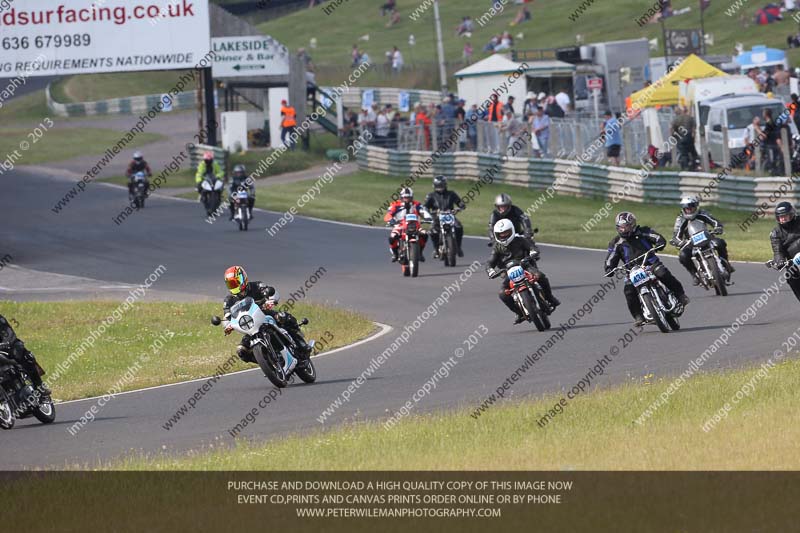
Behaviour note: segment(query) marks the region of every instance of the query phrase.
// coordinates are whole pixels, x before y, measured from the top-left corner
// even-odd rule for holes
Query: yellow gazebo
[[[674,69],[658,80],[654,84],[632,94],[626,100],[626,107],[630,109],[636,102],[639,108],[655,107],[665,105],[676,105],[679,101],[679,83],[688,79],[697,79],[723,76],[727,76],[726,73],[714,67],[697,56],[693,54],[686,58]]]

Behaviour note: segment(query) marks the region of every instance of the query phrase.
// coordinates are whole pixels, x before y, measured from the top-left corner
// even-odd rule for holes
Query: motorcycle
[[[437,213],[439,221],[439,247],[438,251],[440,259],[444,261],[444,265],[448,267],[455,267],[458,247],[456,233],[456,220],[455,215],[459,210],[448,211],[450,210],[442,210]]]
[[[239,231],[247,231],[250,219],[251,218],[249,208],[249,191],[242,189],[244,190],[239,190],[232,193],[232,198],[234,205],[234,220],[238,223]]]
[[[680,323],[678,318],[683,312],[683,307],[677,298],[656,276],[653,271],[653,266],[646,263],[650,254],[664,247],[649,249],[645,254],[633,259],[627,263],[612,270],[605,275],[609,277],[617,271],[621,271],[626,273],[637,292],[645,319],[649,323],[655,323],[661,332],[667,333],[671,330],[680,330]],[[641,258],[641,264],[634,264]]]
[[[492,280],[506,272],[509,280],[509,288],[505,292],[513,298],[521,315],[525,317],[529,322],[533,322],[538,331],[544,331],[550,329],[551,325],[549,318],[554,309],[545,298],[543,290],[538,281],[540,274],[532,260],[526,258],[521,260],[511,260],[505,264],[505,268],[490,269],[486,272]],[[527,268],[532,266],[532,271]]]
[[[708,230],[705,223],[697,219],[689,221],[687,228],[687,233],[691,238],[680,246],[681,250],[687,246],[692,245],[692,261],[696,269],[698,279],[703,287],[707,290],[713,287],[717,295],[728,296],[727,285],[732,284],[730,281],[731,275],[729,267],[720,256],[711,236],[721,234],[721,229]]]
[[[788,261],[781,265],[774,262],[774,260],[770,260],[764,263],[766,267],[774,269],[779,271],[784,270],[791,268],[796,270],[800,269],[800,253],[797,253],[792,259]]]
[[[412,213],[407,213],[399,223],[393,219],[387,225],[391,227],[400,224],[400,235],[398,251],[398,261],[401,266],[403,276],[418,277],[421,252],[420,238],[421,236],[421,223],[419,215]],[[429,222],[427,219],[423,222]]]
[[[279,326],[273,317],[265,313],[255,302],[253,298],[247,297],[234,305],[231,309],[231,315],[230,324],[234,330],[249,337],[255,358],[259,366],[267,378],[278,388],[284,388],[289,384],[291,377],[295,374],[306,383],[316,382],[317,376],[313,361],[309,358],[304,365],[299,365],[299,360],[292,354],[298,352],[295,344],[288,332]],[[212,316],[211,323],[217,327],[222,322],[219,316]],[[300,322],[301,326],[308,324],[308,320],[304,319]],[[315,341],[308,342],[313,351]]]
[[[133,185],[133,193],[128,196],[136,209],[144,208],[145,199],[147,198],[148,190],[148,185],[146,176],[144,172],[137,172],[133,177],[134,184]]]
[[[200,199],[206,210],[207,216],[213,216],[221,204],[222,190],[224,185],[222,180],[210,173],[207,173],[201,183],[201,188]]]
[[[12,429],[17,419],[22,419],[34,416],[44,424],[52,423],[55,419],[55,408],[52,399],[48,396],[44,396],[35,390],[29,377],[21,365],[11,358],[8,352],[0,350],[0,429]]]

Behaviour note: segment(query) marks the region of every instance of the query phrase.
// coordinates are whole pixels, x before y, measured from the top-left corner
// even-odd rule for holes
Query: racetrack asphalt
[[[499,281],[488,279],[481,268],[381,366],[322,424],[316,419],[416,317],[420,315],[476,259],[484,262],[489,253],[484,239],[465,239],[465,255],[456,269],[433,260],[429,249],[419,279],[402,278],[399,267],[389,262],[385,230],[297,218],[271,238],[266,231],[281,215],[258,210],[251,231],[242,234],[225,217],[209,225],[199,203],[158,196],[149,199],[147,207],[119,225],[111,221],[128,202],[123,188],[93,182],[58,215],[50,209],[74,183],[75,178],[55,172],[19,168],[4,175],[4,194],[0,196],[0,256],[11,254],[15,267],[97,280],[110,285],[138,285],[160,265],[167,267],[153,290],[223,299],[223,271],[232,264],[243,264],[251,277],[277,286],[285,298],[321,266],[327,271],[308,292],[308,300],[350,308],[394,329],[377,339],[317,360],[318,383],[292,385],[240,434],[243,438],[264,439],[284,434],[328,427],[346,421],[386,418],[400,408],[482,324],[489,332],[415,408],[416,413],[466,406],[473,409],[551,335],[536,332],[532,325],[512,326],[513,317],[498,300]],[[198,388],[198,381],[120,395],[106,404],[95,419],[73,437],[67,430],[95,403],[93,399],[57,405],[57,422],[45,427],[33,419],[19,421],[15,429],[0,433],[5,451],[0,457],[0,469],[90,466],[134,453],[175,453],[233,442],[228,433],[272,387],[258,370],[226,376],[169,432],[162,426]],[[662,335],[651,325],[592,382],[600,387],[640,380],[643,375],[674,376],[685,370],[767,287],[777,281],[778,274],[758,264],[738,264],[730,296],[723,299],[690,285],[687,274],[673,257],[664,261],[686,286],[692,302],[681,319],[682,331]],[[631,326],[620,284],[517,381],[507,399],[571,389]],[[766,360],[797,325],[797,301],[785,286],[702,367],[710,370]],[[548,274],[562,305],[551,317],[554,325],[568,320],[608,280],[601,275],[604,252],[543,245],[540,267]],[[41,291],[0,293],[0,299],[43,300]],[[109,289],[105,298],[122,300],[127,292]],[[12,269],[0,270],[0,286],[5,287]],[[73,294],[53,292],[49,297],[72,298]]]

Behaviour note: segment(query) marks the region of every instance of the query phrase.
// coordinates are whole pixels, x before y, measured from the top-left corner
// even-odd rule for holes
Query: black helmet
[[[512,205],[512,199],[508,194],[502,193],[495,197],[494,204],[497,210],[500,214],[504,214]]]
[[[620,212],[616,218],[616,228],[619,235],[623,237],[628,237],[632,235],[638,227],[636,218],[634,214],[630,212]]]
[[[433,185],[434,191],[439,192],[445,192],[447,189],[447,178],[442,175],[437,175],[433,180]]]
[[[784,201],[779,203],[778,203],[775,209],[775,216],[778,223],[782,226],[784,226],[790,223],[795,219],[796,215],[796,209],[790,202]]]
[[[246,177],[246,168],[243,164],[238,164],[234,166],[233,171],[233,176],[236,178],[241,178]]]

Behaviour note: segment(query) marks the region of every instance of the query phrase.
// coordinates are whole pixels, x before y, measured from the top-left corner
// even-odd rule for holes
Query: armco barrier
[[[788,177],[746,177],[729,175],[720,180],[717,173],[697,173],[673,171],[651,171],[644,180],[639,177],[642,170],[591,164],[579,164],[572,160],[525,158],[509,158],[504,162],[499,155],[470,152],[456,152],[441,155],[422,176],[430,178],[437,174],[444,174],[450,178],[478,180],[492,167],[498,167],[492,177],[498,182],[540,189],[559,183],[556,189],[558,193],[578,196],[611,198],[625,191],[624,199],[635,202],[676,205],[683,194],[694,194],[700,196],[704,203],[740,210],[751,210],[765,201],[769,206],[776,202],[769,197],[782,185],[787,182]],[[432,153],[420,151],[398,151],[372,146],[360,150],[357,160],[361,169],[396,176],[410,176],[423,166]],[[782,196],[781,200],[800,202],[800,196],[792,185],[788,193]]]
[[[62,117],[72,117],[117,114],[135,114],[147,111],[158,103],[163,95],[148,95],[119,98],[91,102],[61,103],[54,100],[51,94],[49,83],[46,89],[46,97],[47,105],[51,112]],[[197,107],[197,95],[195,91],[180,92],[173,98],[172,105],[173,110],[193,109]]]

